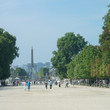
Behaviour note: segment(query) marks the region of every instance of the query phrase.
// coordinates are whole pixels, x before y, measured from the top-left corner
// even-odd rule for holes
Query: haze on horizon
[[[93,45],[99,45],[98,40],[99,40],[99,36],[102,32],[103,21],[102,17],[107,13],[108,9],[107,7],[110,2],[109,0],[98,0],[96,1],[84,0],[36,0],[2,0],[0,4],[0,19],[1,23],[0,28],[4,29],[17,38],[17,45],[19,48],[19,52],[20,56],[14,60],[13,65],[21,65],[26,64],[31,62],[31,49],[33,46],[34,54],[34,63],[41,62],[49,62],[53,55],[52,56],[52,51],[57,50],[57,42],[58,38],[61,38],[65,33],[70,32],[74,32],[75,34],[79,34],[84,37],[86,41]]]

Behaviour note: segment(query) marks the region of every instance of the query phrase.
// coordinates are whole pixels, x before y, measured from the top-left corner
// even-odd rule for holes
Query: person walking
[[[28,91],[30,91],[30,86],[31,84],[29,80],[28,80],[27,84],[28,88]]]
[[[48,82],[46,80],[45,84],[45,88],[48,89]]]
[[[66,81],[65,88],[67,88],[69,84],[68,81]]]
[[[34,81],[34,86],[36,83],[36,81]]]
[[[61,87],[61,82],[59,82],[59,87]]]
[[[50,89],[52,89],[52,81],[50,81]]]

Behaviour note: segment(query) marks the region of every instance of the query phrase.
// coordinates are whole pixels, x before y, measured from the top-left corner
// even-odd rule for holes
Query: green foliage
[[[38,73],[38,78],[45,77],[47,76],[45,75],[49,76],[49,68],[40,68],[39,72]]]
[[[59,39],[58,39],[57,43],[58,51],[53,51],[53,55],[54,55],[52,59],[51,60],[53,65],[56,69],[57,74],[62,78],[69,77],[67,78],[74,79],[82,79],[99,78],[97,79],[109,78],[110,76],[110,9],[109,9],[107,14],[103,17],[104,21],[103,31],[101,35],[99,36],[99,40],[100,46],[95,46],[89,45],[90,46],[85,45],[87,44],[82,37],[83,36],[77,35],[76,37],[74,33],[66,33],[65,36]],[[110,8],[110,4],[108,7]]]
[[[73,60],[69,63],[67,67],[68,67],[68,72],[67,70],[68,76],[71,79],[81,79],[98,78],[98,79],[109,78],[110,76],[110,9],[109,9],[107,14],[105,15],[103,19],[104,19],[103,33],[99,36],[99,43],[101,44],[99,48],[99,46],[85,46],[83,50],[82,50],[80,54],[76,55]],[[110,5],[109,6],[110,8]]]
[[[109,63],[106,67],[106,72],[108,77],[109,76],[110,78],[110,65]]]
[[[15,37],[11,35],[7,32],[5,32],[1,27],[0,30],[0,79],[5,79],[9,77],[10,75],[10,64],[12,64],[14,58],[15,59],[17,56],[18,58],[18,48],[16,46],[16,37]]]
[[[103,32],[99,37],[100,37],[99,41],[102,46],[104,42],[105,44],[106,41],[110,41],[110,9],[109,9],[107,14],[103,17],[104,21]]]
[[[97,59],[95,59],[91,66],[91,76],[96,78],[100,78],[101,79],[110,77],[110,73],[109,75],[110,69],[109,67],[110,63],[110,9],[109,9],[107,14],[103,17],[104,21],[103,32],[99,37],[99,43],[102,45],[100,46],[101,50],[100,48],[101,57],[99,56],[98,55]]]
[[[83,39],[82,36],[78,35],[76,37],[74,33],[66,33],[65,36],[59,39],[58,38],[57,45],[58,51],[53,51],[53,55],[54,55],[51,61],[53,65],[56,69],[57,74],[62,78],[69,77],[67,78],[74,79],[85,79],[96,78],[101,79],[106,78],[110,78],[110,9],[108,9],[108,13],[103,17],[104,21],[103,31],[101,35],[99,36],[99,40],[100,46],[91,46],[93,45],[86,46],[87,42],[84,41],[84,37]],[[110,8],[110,3],[108,7]]]
[[[102,56],[101,63],[99,60],[100,64],[100,68],[99,66],[100,73],[100,76],[104,77],[102,78],[110,77],[109,70],[110,72],[109,68],[110,62],[110,9],[109,9],[107,14],[103,17],[104,21],[103,32],[99,37],[100,37],[99,41],[101,45]],[[108,6],[109,8],[110,6],[110,5]]]
[[[73,58],[74,56],[75,55],[79,53],[84,47],[87,43],[83,37],[78,34],[76,37],[75,34],[71,32],[72,33],[66,33],[64,37],[60,37],[62,38],[58,39],[57,44],[58,51],[53,51],[53,55],[54,55],[52,59],[51,60],[52,64],[56,69],[57,74],[61,77],[59,78],[66,78],[67,76],[67,64],[69,64]]]
[[[27,75],[26,71],[22,68],[20,67],[18,68],[16,68],[15,72],[15,76],[20,78],[21,79],[25,79],[25,78]]]
[[[69,78],[74,79],[87,79],[85,78],[89,79],[91,76],[91,65],[94,60],[99,56],[100,56],[99,46],[98,48],[97,46],[95,47],[91,45],[87,46],[83,47],[85,48],[79,53],[81,54],[76,55],[73,60],[69,63],[67,67],[68,67],[68,69],[67,73]]]
[[[0,28],[0,35],[3,34],[4,30],[5,29]]]

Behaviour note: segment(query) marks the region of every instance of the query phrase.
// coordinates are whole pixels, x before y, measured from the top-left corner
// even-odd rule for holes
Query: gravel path
[[[31,86],[31,90],[30,92],[26,91],[24,91],[24,87],[23,86],[15,87],[3,87],[5,88],[0,87],[0,110],[110,110],[110,89],[103,88],[99,88],[85,87],[77,86],[66,88],[62,87],[60,88],[56,86],[53,86],[53,89],[45,89],[44,86],[39,86],[35,85],[37,86]]]

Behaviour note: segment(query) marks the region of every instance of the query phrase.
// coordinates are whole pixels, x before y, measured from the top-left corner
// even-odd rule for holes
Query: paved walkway
[[[77,86],[73,87],[66,88],[62,87],[60,88],[56,86],[54,86],[52,90],[48,89],[47,91],[44,87],[45,86],[32,86],[30,92],[26,91],[23,90],[23,86],[19,86],[21,87],[7,87],[1,88],[0,86],[0,110],[110,110],[110,89],[100,88],[82,87]]]

